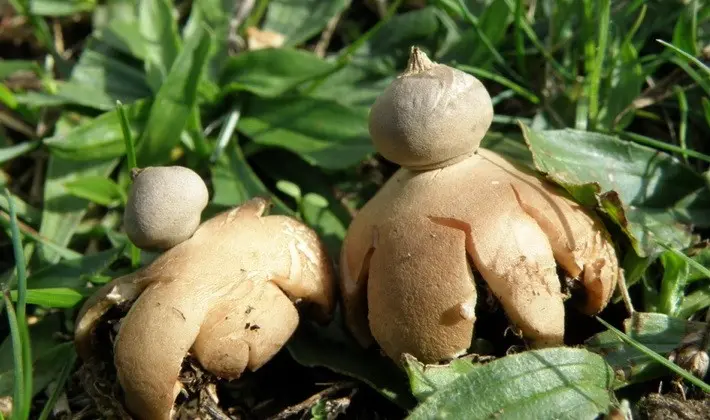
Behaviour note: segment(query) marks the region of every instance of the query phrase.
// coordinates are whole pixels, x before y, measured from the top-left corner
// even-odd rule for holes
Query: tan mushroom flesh
[[[478,146],[491,123],[493,111],[489,95],[477,79],[456,69],[429,61],[424,53],[414,47],[408,69],[386,89],[371,108],[370,131],[378,152],[402,167],[357,214],[348,230],[341,254],[341,290],[346,321],[354,336],[365,346],[377,342],[388,356],[398,362],[404,352],[430,364],[462,356],[472,344],[478,296],[473,276],[480,276],[501,304],[510,320],[536,348],[563,344],[565,314],[562,287],[557,272],[558,265],[582,285],[587,297],[581,311],[594,315],[606,306],[621,274],[615,250],[607,231],[595,214],[570,200],[562,191],[536,175],[514,165],[493,152]]]
[[[190,239],[171,248],[147,266],[129,275],[113,280],[88,300],[80,312],[75,333],[75,340],[80,356],[86,360],[91,359],[93,331],[103,315],[115,304],[134,301],[122,321],[114,346],[114,361],[129,411],[141,419],[169,419],[180,387],[177,381],[183,359],[191,351],[204,368],[222,378],[235,379],[247,369],[254,371],[273,357],[284,345],[297,327],[299,316],[293,301],[300,300],[312,304],[314,316],[319,321],[329,321],[334,305],[334,281],[331,267],[323,246],[313,231],[295,219],[277,215],[265,216],[268,201],[258,198],[205,221]]]

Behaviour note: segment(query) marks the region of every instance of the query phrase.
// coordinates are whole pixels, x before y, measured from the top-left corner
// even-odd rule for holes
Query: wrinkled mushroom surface
[[[312,304],[316,320],[327,321],[332,314],[334,303],[334,283],[330,264],[324,249],[314,232],[293,218],[275,215],[263,216],[267,201],[257,198],[204,222],[192,237],[162,254],[148,266],[130,275],[116,279],[99,290],[82,308],[77,324],[75,339],[80,357],[91,359],[93,332],[102,315],[113,305],[127,301],[134,301],[121,323],[114,347],[114,359],[118,378],[125,394],[127,408],[139,418],[164,419],[170,418],[174,400],[181,387],[177,381],[183,359],[190,350],[206,370],[226,379],[238,378],[245,369],[256,370],[273,357],[283,346],[297,327],[300,318],[293,301],[300,300]]]
[[[460,158],[444,155],[448,163],[428,170],[408,166],[410,155],[405,147],[404,160],[399,162],[397,153],[386,158],[403,166],[357,214],[347,232],[341,255],[341,290],[346,321],[354,336],[364,345],[372,344],[373,338],[390,358],[399,361],[403,353],[409,353],[428,364],[461,356],[470,347],[474,332],[478,295],[473,276],[480,276],[501,304],[511,321],[536,348],[563,344],[565,314],[561,282],[557,273],[558,264],[570,277],[581,283],[587,298],[581,309],[586,314],[596,314],[608,303],[620,274],[616,253],[607,231],[594,214],[571,200],[558,188],[488,150],[477,147],[484,134],[471,129],[467,148],[460,149]],[[437,80],[440,89],[414,89],[404,92],[412,97],[391,101],[390,115],[396,122],[398,113],[417,114],[400,104],[427,103],[420,95],[446,96],[447,78]],[[436,146],[446,130],[430,137],[432,154],[421,162],[441,162],[439,150],[451,150],[446,137],[443,148]],[[485,105],[471,127],[489,124],[493,114]],[[484,98],[473,102],[465,95],[457,94],[465,102],[448,106],[458,109],[469,101],[471,106],[491,103]],[[478,95],[489,95],[472,83]],[[424,54],[414,48],[413,56]],[[398,144],[407,138],[393,138]],[[461,112],[451,114],[456,120]],[[467,122],[449,121],[452,125]]]

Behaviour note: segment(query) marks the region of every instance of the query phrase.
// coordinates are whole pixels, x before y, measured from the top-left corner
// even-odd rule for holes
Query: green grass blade
[[[603,65],[606,53],[608,39],[610,18],[610,0],[602,0],[601,5],[601,16],[599,17],[598,38],[596,48],[596,55],[590,76],[589,91],[589,115],[592,123],[592,127],[596,127],[599,110],[599,92],[601,81]]]
[[[643,22],[646,15],[647,5],[643,4],[639,13],[630,30],[626,35],[623,40],[621,44],[622,45],[629,43],[631,43],[631,40],[638,30]]]
[[[25,258],[22,245],[16,210],[13,199],[7,188],[4,188],[4,193],[9,204],[11,238],[13,247],[17,276],[17,288],[18,292],[17,305],[17,317],[20,322],[24,324],[26,317],[26,294],[27,292]]]
[[[4,187],[4,193],[9,204],[11,237],[15,260],[17,284],[17,307],[13,309],[11,301],[6,301],[8,316],[14,318],[10,326],[12,330],[14,322],[18,341],[15,345],[15,338],[13,334],[13,352],[19,351],[21,364],[17,364],[17,358],[15,358],[15,369],[19,371],[19,375],[23,376],[20,383],[21,389],[16,389],[16,399],[18,394],[22,400],[22,417],[17,418],[28,418],[30,409],[32,397],[32,366],[29,333],[26,318],[26,305],[27,287],[26,262],[13,198],[8,189]],[[9,300],[9,292],[4,289],[5,298]]]
[[[689,61],[696,64],[699,67],[710,77],[710,67],[707,66],[695,57],[672,44],[662,40],[658,39],[656,41],[669,48],[677,54],[685,58]]]
[[[527,21],[524,15],[518,23],[533,44],[550,64],[555,71],[569,81],[575,81],[575,76],[564,68],[547,50],[540,40],[531,26]],[[510,9],[514,12],[516,5],[512,2],[515,0],[505,0]]]
[[[77,356],[76,352],[72,352],[70,357],[65,362],[56,381],[55,387],[43,408],[37,420],[48,420],[55,405],[73,369]]]
[[[130,176],[132,170],[137,167],[137,160],[133,138],[129,127],[129,123],[124,111],[123,104],[118,100],[116,106],[126,148],[127,164],[127,168]],[[131,262],[132,268],[138,268],[140,265],[140,250],[133,243],[129,241],[130,246]]]
[[[710,385],[709,385],[689,372],[642,344],[628,336],[628,335],[617,329],[599,317],[595,317],[597,320],[610,330],[614,332],[618,337],[646,355],[693,384],[697,386],[706,392],[710,392]]]
[[[13,306],[8,292],[4,292],[4,300],[7,311],[10,331],[10,335],[12,342],[14,370],[13,409],[13,419],[28,419],[30,409],[29,404],[31,401],[31,390],[25,380],[25,369],[24,352],[22,348],[24,345],[22,338],[21,329]]]
[[[516,0],[514,18],[514,36],[516,55],[516,60],[518,69],[523,75],[527,74],[525,53],[524,36],[523,32],[521,28],[524,17],[524,7],[523,0]]]
[[[683,154],[685,154],[690,157],[696,158],[710,163],[710,156],[704,154],[691,149],[686,149],[645,136],[639,134],[617,130],[612,131],[601,131],[607,134],[615,134],[641,144],[653,147],[668,152]]]
[[[467,21],[471,24],[486,48],[493,56],[496,62],[504,68],[509,74],[519,80],[520,76],[511,68],[503,57],[496,49],[482,29],[477,18],[473,16],[466,5],[463,0],[457,0],[460,9]]]
[[[683,150],[682,155],[685,162],[688,163],[687,146],[687,134],[688,112],[688,103],[687,98],[684,91],[676,85],[675,89],[678,100],[680,117],[678,133],[679,146]]]
[[[233,135],[241,115],[241,104],[239,103],[234,106],[232,110],[228,115],[227,119],[218,136],[217,143],[210,160],[213,164],[218,161]]]
[[[65,259],[74,259],[79,258],[83,255],[68,248],[63,247],[52,241],[31,231],[24,230],[21,232],[24,237],[31,239],[33,241],[43,245],[57,253],[58,256]],[[4,213],[0,213],[0,225],[6,228],[10,228],[9,216]]]
[[[137,161],[134,142],[129,126],[129,123],[123,107],[123,104],[117,100],[116,107],[126,148],[126,152],[128,167],[129,171],[137,167]]]
[[[327,80],[329,76],[343,69],[350,61],[354,53],[359,49],[378,32],[380,28],[392,18],[404,0],[395,0],[390,6],[385,16],[380,20],[361,36],[348,46],[344,50],[337,59],[336,65],[331,72],[324,75],[319,79],[314,81],[311,85],[304,89],[304,94],[309,95],[317,89]]]
[[[689,273],[689,267],[686,261],[675,253],[669,252],[663,252],[659,258],[664,268],[663,273],[658,301],[658,312],[666,314],[670,316],[676,316],[682,303]]]
[[[684,253],[672,247],[665,243],[660,241],[656,241],[660,246],[672,252],[681,258],[684,259],[687,264],[692,267],[699,271],[706,276],[710,278],[710,270],[688,256]]]
[[[710,306],[710,284],[709,284],[685,296],[678,312],[678,317],[680,318],[687,319],[696,313]]]
[[[504,77],[480,68],[464,65],[457,65],[456,67],[461,70],[472,74],[477,77],[488,79],[498,83],[510,89],[522,97],[534,104],[540,103],[540,100],[537,95],[512,81]]]

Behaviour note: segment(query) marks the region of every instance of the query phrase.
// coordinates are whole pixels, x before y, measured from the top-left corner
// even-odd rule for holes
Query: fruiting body
[[[150,250],[163,250],[168,249],[190,238],[200,224],[201,214],[208,202],[208,191],[204,182],[197,173],[188,168],[179,166],[169,166],[167,167],[148,167],[135,172],[124,215],[124,228],[129,239],[140,248]]]
[[[587,296],[582,311],[588,314],[598,313],[608,303],[620,273],[614,247],[603,225],[592,213],[569,199],[557,188],[478,145],[492,118],[489,98],[471,99],[471,95],[489,95],[474,82],[468,83],[474,93],[459,93],[451,98],[443,98],[450,89],[434,77],[444,72],[434,65],[420,78],[433,77],[432,86],[384,92],[383,96],[393,95],[387,114],[396,126],[401,114],[412,115],[429,108],[431,100],[420,96],[435,96],[456,112],[440,112],[438,126],[471,127],[465,148],[456,149],[444,128],[434,132],[425,127],[410,127],[428,121],[410,121],[409,127],[378,131],[389,132],[394,143],[387,158],[403,166],[357,214],[347,233],[341,255],[341,290],[346,320],[355,337],[365,346],[374,339],[391,359],[399,361],[403,353],[409,353],[426,363],[435,363],[462,355],[469,347],[473,338],[478,294],[474,280],[480,275],[500,303],[511,321],[536,348],[562,344],[564,332],[563,292],[557,272],[557,265],[582,284]],[[426,142],[416,136],[427,131],[430,155],[424,154],[411,168],[411,150]],[[459,121],[467,104],[474,108],[468,123]],[[422,170],[420,163],[445,162],[434,169]],[[385,136],[374,142],[378,150],[388,141]],[[424,60],[420,51],[413,49],[413,60]],[[455,138],[463,138],[464,129],[454,128]],[[405,104],[426,104],[413,111]],[[458,152],[440,156],[441,150]],[[371,120],[382,120],[381,116],[372,115]]]
[[[254,199],[241,206],[218,215],[203,223],[191,238],[163,253],[150,265],[130,275],[116,279],[99,290],[84,306],[78,318],[75,339],[79,355],[86,360],[91,359],[93,331],[110,307],[123,302],[134,302],[123,319],[114,346],[114,359],[119,381],[125,393],[127,407],[136,417],[168,420],[180,385],[177,381],[182,362],[188,351],[192,352],[206,370],[226,379],[238,378],[245,369],[256,370],[273,357],[289,339],[299,322],[299,315],[293,302],[299,300],[313,304],[318,320],[328,321],[334,307],[334,287],[331,268],[323,247],[314,232],[296,220],[285,216],[264,216],[267,203],[262,199]]]
[[[463,72],[444,65],[431,62],[424,53],[418,52],[411,57],[408,68],[377,98],[370,111],[369,128],[373,143],[378,152],[387,159],[410,169],[433,169],[448,165],[474,153],[492,121],[493,110],[491,99],[482,83],[477,79]]]

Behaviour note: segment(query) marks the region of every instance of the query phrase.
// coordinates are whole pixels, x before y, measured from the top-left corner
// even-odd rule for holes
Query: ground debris
[[[710,420],[710,399],[707,394],[701,399],[691,399],[683,400],[682,396],[675,394],[669,394],[663,395],[655,393],[643,397],[639,403],[639,419],[644,420]]]

